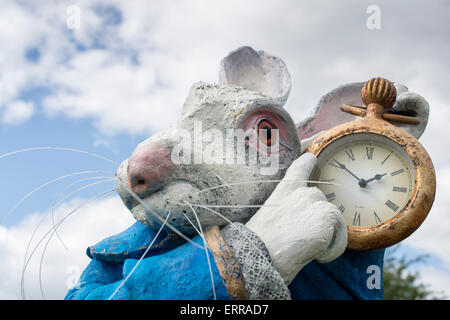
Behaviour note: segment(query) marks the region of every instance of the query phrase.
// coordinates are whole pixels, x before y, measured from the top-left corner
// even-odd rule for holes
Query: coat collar
[[[88,248],[86,252],[91,259],[97,258],[104,261],[111,262],[122,262],[126,259],[139,259],[153,240],[158,231],[151,227],[136,221],[131,227],[116,235],[107,238]],[[182,243],[184,241],[175,234],[162,230],[149,251],[148,250],[147,256],[157,255],[170,250]]]

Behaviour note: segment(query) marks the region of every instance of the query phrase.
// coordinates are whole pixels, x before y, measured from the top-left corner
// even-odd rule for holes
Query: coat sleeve
[[[380,300],[384,299],[383,279],[383,263],[385,250],[357,251],[347,249],[339,258],[331,262],[322,264],[314,261],[304,267],[291,283],[289,286],[293,299],[309,300],[324,299],[330,300],[332,299],[345,300],[349,299],[366,300]]]

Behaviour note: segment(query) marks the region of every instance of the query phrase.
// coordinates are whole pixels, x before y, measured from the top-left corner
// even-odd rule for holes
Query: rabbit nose
[[[131,190],[141,197],[145,197],[151,193],[156,191],[166,183],[171,175],[173,168],[173,164],[170,157],[170,152],[158,143],[151,143],[149,144],[139,146],[133,153],[129,160],[127,173],[128,175],[128,183]]]

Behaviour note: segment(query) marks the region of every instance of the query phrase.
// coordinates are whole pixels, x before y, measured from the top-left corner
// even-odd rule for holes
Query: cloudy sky
[[[450,75],[447,61],[450,56],[450,3],[446,1],[300,1],[296,0],[158,1],[18,1],[0,0],[0,155],[27,148],[50,147],[81,149],[112,159],[112,162],[68,150],[35,150],[0,158],[0,210],[2,217],[0,228],[0,298],[20,299],[20,282],[23,270],[25,253],[34,253],[27,266],[24,279],[26,298],[42,298],[39,286],[39,267],[42,261],[42,282],[46,298],[61,298],[88,262],[84,254],[86,247],[129,226],[133,221],[116,196],[106,193],[114,189],[114,183],[108,179],[122,160],[128,157],[138,142],[173,123],[177,119],[190,86],[196,81],[217,82],[220,59],[239,46],[248,45],[281,57],[289,68],[293,83],[286,107],[296,122],[302,120],[323,94],[344,83],[364,81],[377,75],[404,84],[427,99],[431,108],[429,124],[421,140],[434,162],[437,174],[437,195],[433,209],[421,228],[403,243],[401,252],[411,256],[426,253],[430,255],[429,263],[419,267],[426,282],[450,296],[450,196],[450,149],[449,128]],[[45,240],[37,250],[33,249],[51,226],[52,205],[56,221],[70,213],[57,237],[52,238],[45,256],[41,258]],[[379,29],[368,28],[367,21],[371,17],[370,4],[380,9]],[[30,239],[41,220],[40,226],[27,250]],[[26,196],[43,183],[42,188]],[[81,188],[77,194],[69,195]]]

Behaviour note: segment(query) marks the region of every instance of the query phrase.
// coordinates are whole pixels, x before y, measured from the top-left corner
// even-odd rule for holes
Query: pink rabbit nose
[[[171,175],[173,167],[173,164],[170,158],[170,153],[158,143],[149,143],[151,144],[142,145],[136,148],[129,160],[128,167],[128,182],[130,189],[138,195],[142,197],[146,196],[162,187],[168,180]]]

